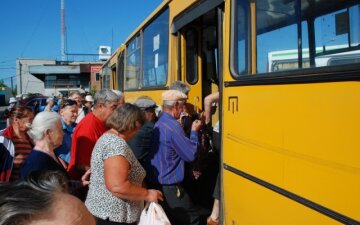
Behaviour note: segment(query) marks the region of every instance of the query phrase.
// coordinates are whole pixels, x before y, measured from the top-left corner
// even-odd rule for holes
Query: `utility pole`
[[[20,85],[19,91],[21,92],[18,94],[22,94],[22,65],[20,61],[19,62],[19,74],[20,80],[19,85],[20,83],[19,87]]]
[[[65,49],[66,48],[65,43],[66,28],[65,23],[65,0],[61,0],[61,60],[64,61],[66,60],[66,56]]]
[[[13,83],[13,78],[15,76],[12,76],[11,78],[10,76],[11,84],[11,90],[13,91],[14,90]]]

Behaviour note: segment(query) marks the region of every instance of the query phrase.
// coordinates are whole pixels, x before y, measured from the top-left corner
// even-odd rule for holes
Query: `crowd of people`
[[[156,202],[161,203],[172,225],[192,224],[205,225],[219,224],[219,185],[216,179],[218,171],[218,154],[209,133],[212,115],[218,98],[218,94],[209,95],[204,101],[205,111],[194,116],[187,111],[187,100],[190,89],[184,82],[174,82],[169,89],[162,93],[162,107],[160,113],[156,113],[157,104],[147,96],[141,96],[132,104],[126,102],[123,93],[115,90],[103,89],[84,99],[80,92],[72,92],[69,97],[58,102],[59,107],[58,112],[53,110],[54,100],[49,98],[44,112],[36,112],[31,108],[14,104],[10,106],[7,114],[9,121],[8,127],[0,133],[0,215],[9,214],[2,224],[32,224],[29,222],[61,219],[60,212],[56,212],[51,201],[61,204],[62,198],[73,202],[79,207],[71,212],[64,209],[62,221],[71,221],[77,219],[77,223],[61,223],[65,224],[137,224],[145,202]],[[39,203],[39,207],[29,207],[29,211],[22,209],[20,201],[39,201],[34,198],[43,194],[43,198],[48,198],[47,203]],[[28,196],[10,201],[11,196],[22,192],[34,192]],[[14,207],[19,207],[19,213],[8,213]],[[53,215],[44,218],[39,211]],[[78,218],[72,217],[76,212],[81,214]]]

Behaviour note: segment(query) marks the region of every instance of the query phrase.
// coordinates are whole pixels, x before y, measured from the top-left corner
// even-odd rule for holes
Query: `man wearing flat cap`
[[[163,111],[158,121],[156,122],[153,133],[152,152],[150,159],[151,168],[147,171],[149,175],[148,179],[150,183],[157,185],[159,189],[163,192],[165,199],[163,206],[172,224],[202,224],[201,218],[202,214],[202,209],[194,204],[183,186],[185,167],[185,162],[190,162],[194,161],[200,144],[198,134],[201,127],[201,120],[195,120],[192,124],[190,138],[187,138],[182,127],[178,121],[183,110],[188,96],[178,90],[167,90],[162,94],[163,106]]]
[[[145,123],[135,135],[134,137],[127,142],[129,146],[132,150],[134,154],[142,166],[145,167],[145,163],[148,158],[149,153],[151,152],[152,144],[151,145],[154,124],[156,118],[155,109],[157,106],[155,102],[147,96],[143,96],[138,98],[133,104],[137,106],[142,109],[144,113]]]

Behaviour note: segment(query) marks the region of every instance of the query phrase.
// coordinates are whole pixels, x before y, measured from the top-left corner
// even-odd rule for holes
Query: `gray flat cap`
[[[134,105],[138,106],[138,107],[143,109],[152,108],[156,108],[157,106],[155,102],[153,100],[149,99],[139,99],[135,101],[134,104]]]

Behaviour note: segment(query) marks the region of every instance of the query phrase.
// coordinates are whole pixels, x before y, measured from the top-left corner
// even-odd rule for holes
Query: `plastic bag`
[[[163,209],[158,203],[153,202],[149,203],[151,204],[147,203],[141,214],[139,223],[137,224],[140,225],[171,225],[171,224],[165,213]]]

